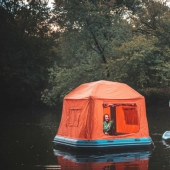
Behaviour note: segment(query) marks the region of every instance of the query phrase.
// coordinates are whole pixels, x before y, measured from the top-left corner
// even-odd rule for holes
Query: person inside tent
[[[105,114],[104,117],[103,128],[104,134],[109,135],[111,135],[112,131],[114,127],[113,125],[113,121],[111,121],[108,114]]]

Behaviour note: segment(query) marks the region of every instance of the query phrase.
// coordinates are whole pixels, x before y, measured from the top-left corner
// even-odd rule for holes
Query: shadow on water
[[[61,109],[49,110],[40,109],[34,110],[16,110],[9,114],[5,111],[1,111],[1,115],[7,115],[0,119],[0,169],[10,170],[41,169],[75,169],[80,170],[91,169],[128,170],[170,170],[170,143],[162,140],[162,135],[166,130],[170,130],[170,108],[149,108],[147,111],[148,122],[149,126],[150,134],[155,146],[154,150],[150,151],[141,149],[141,150],[118,151],[116,152],[111,151],[103,152],[88,152],[84,151],[82,152],[78,151],[74,152],[70,150],[63,150],[63,149],[54,147],[53,140],[58,128],[61,116]]]

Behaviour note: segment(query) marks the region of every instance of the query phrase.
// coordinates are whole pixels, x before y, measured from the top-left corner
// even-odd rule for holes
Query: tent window
[[[126,124],[134,125],[138,125],[139,124],[138,120],[137,109],[135,108],[123,108],[125,120],[126,122]]]
[[[67,118],[67,126],[72,127],[77,127],[79,123],[79,119],[81,111],[80,109],[76,108],[71,108],[73,109],[69,109],[69,110]]]

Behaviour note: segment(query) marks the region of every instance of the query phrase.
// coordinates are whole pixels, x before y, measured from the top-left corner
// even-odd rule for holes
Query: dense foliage
[[[51,47],[53,43],[52,37],[48,36],[47,35],[49,31],[49,22],[48,25],[45,21],[49,19],[49,9],[45,7],[38,3],[25,4],[20,1],[7,1],[5,0],[1,2],[0,11],[0,71],[0,92],[2,103],[1,101],[2,106],[27,106],[36,103],[40,98],[41,92],[44,88],[47,81],[47,68],[51,66],[53,56],[50,52]]]
[[[148,0],[138,1],[133,0],[131,1],[109,1],[99,0],[95,1],[91,0],[72,0],[62,1],[57,0],[55,6],[54,12],[57,16],[52,19],[59,24],[60,28],[64,30],[60,35],[59,44],[57,51],[58,56],[60,56],[61,60],[56,61],[53,67],[49,70],[49,82],[51,87],[44,90],[42,97],[42,100],[49,105],[54,105],[58,100],[62,100],[67,93],[79,85],[83,83],[102,79],[107,80],[123,82],[128,84],[148,97],[154,96],[156,90],[151,89],[166,89],[166,94],[168,93],[170,64],[169,51],[169,17],[169,8],[165,2],[157,1],[146,1]],[[160,101],[162,97],[162,93],[161,96],[159,99]],[[151,91],[149,94],[147,90]]]
[[[2,0],[0,3],[0,49],[1,53],[0,58],[0,78],[1,82],[0,87],[0,92],[3,103],[7,105],[22,106],[36,104],[42,101],[46,104],[51,106],[56,105],[58,101],[62,101],[63,97],[73,89],[83,83],[99,80],[107,80],[123,82],[131,86],[144,95],[150,100],[147,101],[161,102],[168,99],[167,94],[170,94],[169,86],[170,74],[170,14],[170,8],[165,1],[143,0],[56,0],[54,4],[53,8],[48,8],[44,1],[37,0],[26,3],[16,0]]]

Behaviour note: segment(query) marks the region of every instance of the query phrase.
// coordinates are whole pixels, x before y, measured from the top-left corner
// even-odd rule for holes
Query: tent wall
[[[90,104],[89,100],[64,100],[63,107],[62,115],[60,125],[57,134],[58,135],[73,138],[86,139],[88,135],[89,132],[87,128],[86,127],[88,121],[86,120],[89,119],[89,115],[88,112]]]
[[[68,99],[67,101],[65,98],[63,105],[63,109],[61,121],[58,131],[57,135],[78,139],[86,139],[90,140],[101,139],[121,138],[126,136],[127,138],[134,137],[147,137],[149,136],[145,107],[145,103],[143,98],[135,100],[102,100],[96,99],[92,98],[94,99],[76,100],[72,100]],[[109,113],[109,109],[104,110],[103,105],[103,103],[108,103],[106,102],[115,103],[136,103],[137,105],[137,111],[139,123],[139,127],[136,125],[126,125],[124,115],[122,110],[122,106],[118,106],[116,109],[116,132],[119,133],[126,133],[123,135],[115,135],[111,136],[109,135],[105,135],[103,132],[103,116],[105,112]]]

